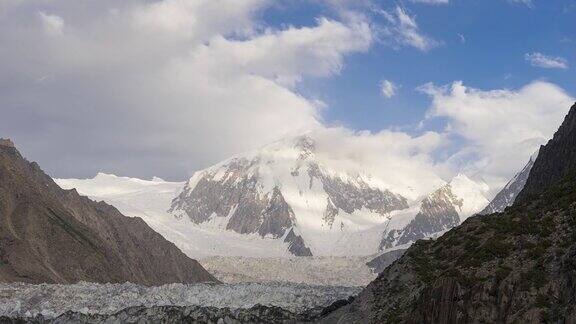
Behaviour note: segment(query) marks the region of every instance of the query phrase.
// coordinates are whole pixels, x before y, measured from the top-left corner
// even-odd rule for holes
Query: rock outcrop
[[[479,213],[483,215],[490,214],[498,212],[502,212],[508,207],[512,205],[515,201],[517,197],[524,187],[528,178],[537,156],[537,153],[531,157],[529,161],[524,168],[511,179],[502,190],[498,193],[484,210]]]
[[[105,282],[130,282],[148,285],[156,285],[178,282],[188,283],[216,281],[198,262],[187,257],[174,245],[155,232],[139,218],[125,217],[113,207],[102,202],[95,202],[78,194],[75,190],[63,190],[33,162],[27,162],[13,146],[4,141],[0,148],[0,282],[52,283],[72,283],[80,281]]]
[[[415,217],[407,226],[399,230],[391,230],[386,237],[384,237],[381,243],[380,250],[388,249],[398,245],[404,245],[427,237],[432,234],[448,230],[460,224],[460,217],[457,209],[462,207],[463,201],[452,192],[451,184],[447,184],[431,194],[422,201],[419,213]]]
[[[530,172],[530,175],[523,189],[516,199],[520,202],[526,202],[533,198],[543,191],[557,183],[573,172],[576,164],[576,103],[570,110],[563,123],[561,128],[556,132],[551,140],[546,145],[541,147],[539,154]]]

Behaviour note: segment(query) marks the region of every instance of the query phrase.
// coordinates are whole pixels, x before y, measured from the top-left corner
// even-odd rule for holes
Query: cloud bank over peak
[[[447,123],[445,132],[448,136],[455,137],[464,142],[461,149],[448,160],[451,169],[465,168],[470,172],[479,172],[493,188],[500,188],[511,176],[510,171],[520,168],[539,147],[548,141],[561,123],[575,99],[556,85],[541,81],[535,81],[517,90],[504,89],[492,90],[481,90],[465,86],[460,80],[447,86],[436,86],[432,84],[423,85],[418,89],[430,96],[433,102],[428,113],[428,118],[445,118]]]
[[[171,179],[187,177],[187,173],[234,154],[272,141],[280,137],[301,132],[321,125],[319,111],[324,105],[316,100],[304,97],[294,89],[304,77],[329,77],[340,73],[346,55],[367,50],[372,44],[372,31],[368,23],[360,19],[335,19],[319,17],[309,26],[274,28],[266,25],[257,17],[273,3],[266,0],[217,0],[111,1],[83,2],[75,1],[11,0],[0,9],[0,39],[4,44],[0,56],[0,84],[6,84],[0,90],[0,103],[3,115],[0,126],[26,148],[51,171],[62,177],[81,176],[103,170],[134,176],[153,174]],[[61,145],[48,150],[40,139],[47,137]]]

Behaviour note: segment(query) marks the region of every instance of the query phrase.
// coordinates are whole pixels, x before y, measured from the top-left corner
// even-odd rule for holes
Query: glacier
[[[207,306],[236,309],[252,307],[256,305],[276,306],[295,313],[300,313],[309,309],[328,306],[338,300],[345,299],[360,292],[361,287],[320,286],[280,283],[206,284],[172,284],[156,287],[147,287],[130,283],[118,284],[100,284],[81,282],[76,284],[65,285],[43,284],[38,285],[18,283],[0,284],[0,316],[13,317],[33,317],[40,315],[46,318],[54,318],[68,311],[90,314],[112,314],[127,308],[137,306],[151,307],[156,306]]]

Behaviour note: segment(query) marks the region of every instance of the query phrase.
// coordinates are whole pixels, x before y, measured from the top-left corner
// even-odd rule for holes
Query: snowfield
[[[88,314],[112,314],[128,307],[137,306],[192,306],[190,305],[236,308],[248,308],[258,304],[269,306],[278,306],[290,311],[298,313],[311,308],[328,306],[336,300],[345,299],[360,292],[361,287],[316,286],[280,283],[220,284],[173,284],[156,287],[147,287],[129,283],[121,284],[99,284],[82,282],[70,285],[59,285],[43,284],[37,285],[17,283],[13,284],[0,284],[0,316],[15,317],[33,317],[40,314],[48,318],[54,318],[70,310]]]

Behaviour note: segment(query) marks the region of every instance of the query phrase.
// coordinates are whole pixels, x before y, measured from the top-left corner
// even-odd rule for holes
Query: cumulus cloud
[[[568,64],[567,60],[561,57],[555,57],[542,54],[543,53],[535,52],[533,53],[529,53],[525,54],[525,60],[531,64],[532,66],[544,68],[561,69],[568,69]]]
[[[298,28],[290,27],[282,31],[268,30],[263,34],[253,38],[249,41],[235,41],[220,37],[213,39],[209,46],[201,46],[193,55],[211,69],[220,69],[222,65],[242,70],[242,73],[259,75],[277,81],[282,84],[293,85],[304,76],[323,77],[339,73],[342,67],[344,55],[353,52],[367,50],[372,41],[371,31],[366,23],[362,23],[345,25],[336,21],[320,18],[316,27],[306,27]]]
[[[427,51],[434,47],[438,46],[439,42],[425,35],[421,32],[414,16],[412,16],[403,8],[397,5],[393,11],[389,11],[377,9],[377,10],[386,20],[388,24],[381,29],[381,37],[383,37],[384,41],[392,41],[394,46],[408,46],[416,48],[423,51]]]
[[[451,169],[464,169],[470,172],[479,172],[485,179],[493,190],[498,190],[513,174],[527,162],[531,154],[550,139],[560,124],[575,99],[570,96],[562,89],[551,83],[535,81],[517,90],[490,90],[486,91],[465,86],[462,82],[455,82],[451,85],[439,87],[429,83],[419,88],[432,98],[432,105],[428,114],[429,118],[441,117],[447,119],[446,135],[460,138],[463,143],[461,149],[448,160]]]
[[[273,3],[267,0],[208,0],[188,1],[182,0],[146,1],[142,0],[81,2],[74,0],[49,1],[36,0],[13,1],[3,6],[0,18],[0,36],[3,46],[0,56],[0,84],[0,105],[2,112],[0,127],[4,133],[14,138],[31,158],[37,160],[53,174],[62,177],[87,177],[101,170],[131,176],[160,176],[172,179],[181,179],[194,170],[209,165],[238,152],[253,148],[284,136],[320,126],[319,110],[323,103],[303,97],[294,87],[303,77],[328,77],[340,72],[347,54],[367,50],[373,40],[369,24],[359,19],[331,19],[319,17],[315,23],[308,26],[277,29],[267,26],[256,17]]]
[[[397,90],[397,86],[392,82],[388,80],[383,80],[380,85],[381,90],[381,94],[386,98],[390,98],[394,96],[395,95]]]

